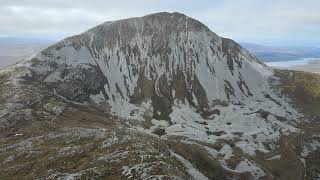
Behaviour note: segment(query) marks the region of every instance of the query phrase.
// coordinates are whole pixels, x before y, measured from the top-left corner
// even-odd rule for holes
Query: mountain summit
[[[170,120],[169,116],[175,101],[179,101],[190,105],[202,112],[211,107],[218,101],[238,101],[250,96],[261,96],[266,88],[265,76],[271,74],[270,70],[247,51],[231,40],[219,37],[200,22],[179,13],[159,13],[138,18],[134,18],[111,22],[107,22],[79,35],[64,40],[42,52],[31,60],[31,68],[45,75],[39,80],[47,82],[54,82],[56,92],[69,100],[80,102],[87,101],[91,95],[101,94],[102,99],[107,100],[113,110],[128,118],[133,109],[128,108],[126,113],[117,103],[129,103],[124,106],[133,107],[129,104],[140,105],[144,103],[150,103],[153,109],[153,117],[159,119]],[[79,80],[79,73],[83,74]]]
[[[289,173],[298,178],[304,175],[295,170],[301,168],[302,162],[290,169],[281,169],[284,173],[277,173],[272,167],[273,160],[279,160],[289,144],[281,144],[284,137],[302,131],[298,127],[302,116],[291,104],[287,98],[282,98],[274,87],[283,83],[272,70],[233,40],[220,37],[199,21],[179,13],[157,13],[141,17],[106,22],[78,35],[65,39],[18,64],[1,71],[1,96],[0,127],[7,136],[24,136],[19,139],[4,141],[15,145],[8,147],[10,153],[0,154],[0,158],[7,157],[3,164],[7,169],[1,170],[0,175],[16,172],[10,167],[23,162],[29,156],[38,157],[46,166],[35,168],[33,174],[28,174],[31,178],[35,175],[45,178],[69,178],[102,177],[145,179],[167,177],[171,179],[192,179],[261,178],[270,179],[276,176],[285,177]],[[287,165],[292,161],[283,160],[282,164]],[[16,177],[24,177],[24,173],[18,173]],[[13,152],[22,153],[15,156]],[[16,158],[22,161],[11,161]]]

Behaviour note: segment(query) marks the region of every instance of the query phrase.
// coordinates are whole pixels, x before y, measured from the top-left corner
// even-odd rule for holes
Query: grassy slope
[[[313,119],[315,118],[319,118],[320,112],[320,75],[316,74],[299,71],[281,70],[275,70],[275,75],[281,79],[281,84],[277,87],[281,89],[282,94],[289,96],[292,100],[295,106],[301,110],[305,114],[309,116]]]
[[[302,130],[302,134],[297,134],[287,137],[282,138],[282,146],[286,146],[286,151],[292,151],[290,152],[286,152],[288,155],[301,152],[303,146],[320,136],[320,75],[318,74],[311,73],[299,71],[283,70],[275,70],[275,76],[280,77],[280,84],[275,88],[278,88],[284,96],[290,97],[292,103],[300,112],[304,114],[304,117],[302,117],[300,127]],[[320,165],[319,150],[310,153],[305,159],[306,169],[305,179],[313,179],[320,174]]]

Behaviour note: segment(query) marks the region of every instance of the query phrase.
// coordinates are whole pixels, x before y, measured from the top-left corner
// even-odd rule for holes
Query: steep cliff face
[[[99,25],[79,35],[67,38],[19,64],[1,71],[0,78],[3,83],[0,89],[3,97],[1,101],[1,129],[13,128],[23,124],[34,123],[33,119],[47,119],[80,123],[92,122],[94,127],[104,125],[93,119],[95,112],[100,115],[98,119],[105,117],[116,124],[114,132],[117,136],[121,136],[117,128],[137,132],[136,137],[146,138],[150,136],[150,143],[161,153],[162,140],[168,145],[164,149],[169,159],[164,162],[181,170],[177,176],[185,177],[187,173],[176,164],[177,159],[188,168],[195,168],[187,162],[192,162],[200,171],[200,175],[212,178],[240,177],[255,178],[270,178],[274,175],[266,158],[286,154],[280,149],[290,145],[284,143],[283,138],[292,133],[299,133],[300,129],[297,128],[301,115],[289,105],[288,100],[276,94],[269,81],[278,82],[271,69],[258,60],[234,41],[220,37],[198,21],[179,13],[159,13],[151,15],[109,22]],[[73,112],[80,112],[86,108],[85,120]],[[298,170],[296,177],[303,177]],[[187,150],[194,147],[197,151]],[[213,168],[217,170],[212,172],[209,168]],[[292,162],[284,160],[284,164]],[[68,113],[75,114],[72,118]],[[161,141],[154,134],[160,136]],[[300,168],[300,164],[294,168]]]

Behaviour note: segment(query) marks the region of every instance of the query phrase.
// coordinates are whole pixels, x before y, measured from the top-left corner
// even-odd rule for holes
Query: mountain
[[[0,37],[0,68],[6,67],[7,66],[12,65],[26,58],[27,58],[33,54],[47,47],[48,45],[53,44],[53,42],[48,40],[35,39],[27,38],[22,38],[4,37]]]
[[[198,21],[179,13],[158,13],[145,16],[103,23],[83,33],[66,39],[13,66],[0,70],[0,133],[0,159],[2,163],[0,170],[0,177],[6,178],[69,179],[103,178],[114,179],[285,179],[300,179],[313,177],[319,173],[317,150],[319,146],[319,107],[320,102],[319,87],[312,85],[320,82],[318,76],[290,71],[275,71],[269,67],[232,40],[220,37]]]
[[[319,58],[320,56],[320,48],[318,47],[308,47],[300,46],[294,47],[286,46],[288,47],[282,46],[284,47],[274,46],[268,46],[251,43],[247,43],[243,42],[244,43],[240,43],[243,47],[247,49],[252,53],[265,62],[283,61],[300,60],[298,59],[309,58]]]

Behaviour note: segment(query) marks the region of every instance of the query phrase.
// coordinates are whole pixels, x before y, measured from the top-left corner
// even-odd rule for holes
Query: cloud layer
[[[0,0],[0,36],[14,36],[55,37],[62,37],[77,34],[103,22],[113,20],[135,16],[140,16],[155,12],[164,11],[172,12],[176,11],[184,13],[203,22],[220,35],[240,41],[245,41],[262,43],[279,44],[284,43],[293,45],[306,44],[317,44],[320,40],[320,15],[319,10],[320,4],[320,0],[280,0],[276,1],[244,0],[239,1],[229,0],[139,0],[135,1],[123,0],[79,0],[75,1],[61,0]]]

